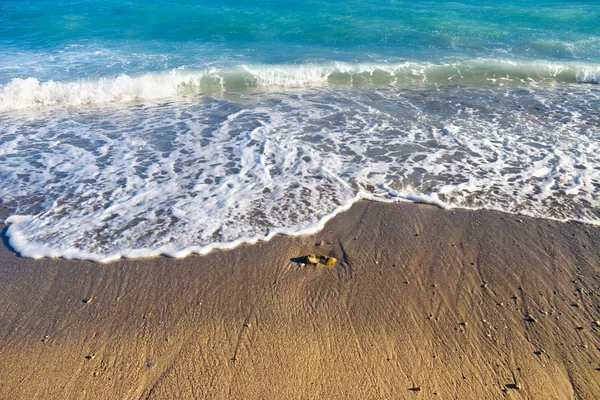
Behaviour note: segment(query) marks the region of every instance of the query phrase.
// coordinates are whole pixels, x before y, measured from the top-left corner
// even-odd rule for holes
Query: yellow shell
[[[326,260],[325,264],[329,267],[332,267],[336,265],[337,261],[337,259],[333,257],[328,257]]]

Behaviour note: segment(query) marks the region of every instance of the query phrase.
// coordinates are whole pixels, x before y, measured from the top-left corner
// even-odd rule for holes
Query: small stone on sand
[[[327,259],[326,257],[325,265],[329,266],[327,267],[332,267],[336,265],[337,261],[337,259],[333,257],[328,257]]]
[[[92,303],[93,302],[93,298],[89,297],[91,298],[83,299],[82,301],[83,303],[88,304]]]
[[[151,368],[157,365],[155,364],[157,363],[152,362],[148,362],[147,365],[147,367]]]

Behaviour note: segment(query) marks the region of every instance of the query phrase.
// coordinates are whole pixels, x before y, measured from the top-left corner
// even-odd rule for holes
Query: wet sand
[[[336,217],[319,234],[297,237],[279,236],[268,242],[178,260],[163,257],[140,260],[124,260],[107,264],[55,259],[32,260],[18,257],[5,245],[0,248],[0,399],[131,399],[135,398],[246,399],[501,399],[598,399],[600,391],[600,228],[574,223],[561,223],[486,211],[444,210],[427,205],[362,202]],[[297,258],[311,253],[333,256],[340,260],[333,268],[299,265]]]

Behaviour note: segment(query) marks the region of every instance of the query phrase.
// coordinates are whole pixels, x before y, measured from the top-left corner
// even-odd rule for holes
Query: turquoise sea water
[[[260,64],[288,64],[323,63],[335,61],[384,63],[409,61],[452,62],[481,58],[596,63],[600,61],[600,9],[598,1],[435,1],[416,2],[375,0],[365,1],[201,1],[62,1],[58,2],[5,0],[0,5],[0,47],[2,54],[0,82],[5,83],[16,77],[60,80],[88,77],[92,78],[166,70],[177,68],[197,69],[232,67],[241,63]]]
[[[487,208],[542,217],[600,223],[600,1],[303,1],[27,1],[0,1],[0,216],[8,220],[11,245],[26,256],[58,256],[106,260],[123,256],[182,255],[269,237],[276,232],[299,233],[318,229],[324,221],[359,198],[424,201],[447,207]]]

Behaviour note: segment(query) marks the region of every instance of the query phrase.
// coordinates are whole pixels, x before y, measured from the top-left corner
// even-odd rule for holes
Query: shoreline
[[[329,221],[348,211],[358,202],[371,202],[387,204],[411,204],[436,207],[443,210],[459,210],[463,212],[489,212],[509,215],[512,218],[527,218],[558,223],[575,223],[593,227],[600,227],[600,222],[578,219],[561,219],[550,217],[541,217],[524,213],[515,213],[498,209],[474,208],[463,207],[447,204],[437,198],[430,195],[408,195],[394,199],[383,199],[362,194],[358,194],[354,199],[325,215],[308,227],[297,230],[290,228],[275,228],[271,230],[265,236],[245,237],[229,242],[220,242],[204,245],[196,245],[174,250],[163,247],[157,248],[127,249],[111,254],[99,254],[76,250],[57,251],[53,249],[31,250],[36,247],[36,242],[27,242],[23,245],[11,245],[11,236],[7,233],[10,225],[18,222],[5,222],[14,216],[0,218],[0,223],[3,227],[0,234],[4,246],[20,257],[35,259],[55,259],[81,261],[88,261],[96,263],[110,263],[122,260],[135,260],[139,261],[159,257],[165,257],[175,259],[181,259],[191,256],[202,256],[215,251],[227,251],[242,246],[253,245],[270,241],[277,236],[287,236],[294,237],[312,235],[316,235],[323,230]],[[20,218],[29,218],[29,216],[16,216]],[[22,241],[19,236],[18,241]]]
[[[418,396],[445,398],[591,398],[600,392],[600,273],[600,228],[575,222],[559,222],[484,210],[444,209],[424,204],[359,201],[327,222],[321,232],[299,236],[276,235],[273,239],[179,259],[163,257],[122,259],[106,263],[45,258],[36,260],[18,257],[6,247],[5,234],[0,252],[0,398],[360,398],[411,398]],[[292,261],[311,252],[338,258],[334,268],[302,266]]]

